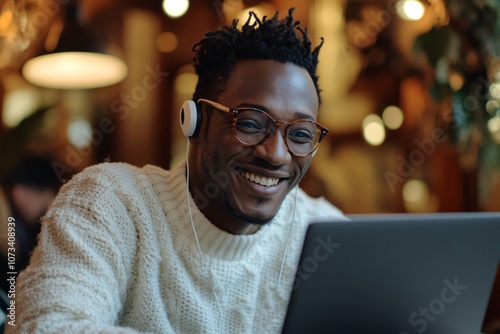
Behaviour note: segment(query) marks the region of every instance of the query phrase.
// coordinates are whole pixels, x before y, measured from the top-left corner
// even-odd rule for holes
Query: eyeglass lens
[[[274,131],[274,120],[265,113],[250,109],[248,110],[239,110],[236,116],[235,125],[235,131],[238,138],[241,142],[250,145],[255,145],[264,141]],[[320,137],[321,131],[316,124],[307,120],[300,120],[290,125],[287,130],[285,136],[288,147],[293,154],[306,155],[310,153],[315,149]]]

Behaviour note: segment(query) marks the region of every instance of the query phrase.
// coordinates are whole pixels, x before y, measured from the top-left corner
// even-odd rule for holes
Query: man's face
[[[232,128],[232,116],[204,105],[204,121],[198,138],[194,139],[190,159],[190,189],[201,210],[210,221],[223,230],[235,234],[253,233],[258,226],[269,222],[276,214],[286,195],[301,180],[310,164],[312,156],[296,157],[289,152],[285,143],[283,126],[278,126],[270,137],[262,143],[253,147],[244,146],[235,138]],[[249,60],[237,63],[228,80],[225,89],[218,98],[217,102],[230,108],[249,107],[257,108],[267,112],[276,120],[291,122],[298,119],[306,119],[317,120],[318,98],[312,79],[306,70],[291,63],[285,64],[270,60]],[[271,185],[262,185],[255,182],[258,178],[262,184],[262,178],[266,178]],[[209,123],[206,116],[207,112],[211,113]]]

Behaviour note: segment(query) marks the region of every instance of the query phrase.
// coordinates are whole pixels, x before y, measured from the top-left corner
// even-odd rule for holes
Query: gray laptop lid
[[[353,222],[315,222],[309,226],[304,244],[283,330],[284,333],[363,333],[408,334],[418,333],[433,334],[476,334],[480,333],[500,256],[500,213],[462,213],[458,214],[443,214],[360,216],[352,216]]]

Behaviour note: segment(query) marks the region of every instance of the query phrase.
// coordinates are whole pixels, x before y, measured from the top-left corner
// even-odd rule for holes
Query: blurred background
[[[290,7],[295,7],[295,17],[306,25],[314,46],[326,39],[320,54],[319,74],[323,100],[318,120],[330,130],[301,185],[311,196],[324,196],[347,214],[363,213],[500,211],[500,0],[117,0],[0,0],[0,203],[2,267],[7,268],[7,221],[16,220],[17,271],[26,264],[40,227],[39,220],[62,183],[87,166],[105,161],[121,161],[141,166],[149,163],[172,169],[185,155],[186,141],[180,132],[178,112],[183,100],[191,98],[196,82],[192,64],[192,47],[207,31],[232,22],[233,18],[247,19],[249,10],[271,17],[278,9],[284,16]],[[485,320],[485,332],[492,333],[499,325],[500,303],[492,298]],[[500,273],[495,288],[494,296],[500,296]]]
[[[136,165],[155,164],[169,169],[184,157],[186,145],[178,124],[178,110],[183,100],[191,98],[196,81],[192,65],[192,47],[206,32],[238,18],[245,21],[249,10],[271,17],[278,9],[284,16],[290,7],[295,7],[295,17],[308,28],[314,45],[326,38],[320,56],[319,74],[323,101],[318,120],[330,130],[301,186],[313,196],[324,196],[347,213],[478,211],[500,211],[500,1],[493,0],[164,0],[0,0],[0,177],[8,176],[25,156],[36,154],[51,155],[53,171],[62,183],[87,166],[104,161],[124,161]],[[107,63],[96,70],[73,65],[62,58],[36,64],[39,55],[58,54],[62,51],[90,51],[105,54]],[[86,62],[97,65],[99,57]],[[64,68],[60,75],[56,66]]]

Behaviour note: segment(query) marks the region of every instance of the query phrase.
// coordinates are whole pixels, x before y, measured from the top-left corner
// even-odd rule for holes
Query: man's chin
[[[258,226],[263,226],[267,224],[272,220],[274,216],[268,217],[269,216],[256,215],[246,214],[239,212],[241,213],[236,213],[236,215],[240,221],[241,221],[247,224]]]
[[[276,215],[280,207],[276,202],[267,200],[256,201],[254,200],[246,202],[240,199],[231,201],[226,196],[224,201],[226,210],[242,224],[260,226],[268,224]],[[252,204],[247,203],[252,201]]]

